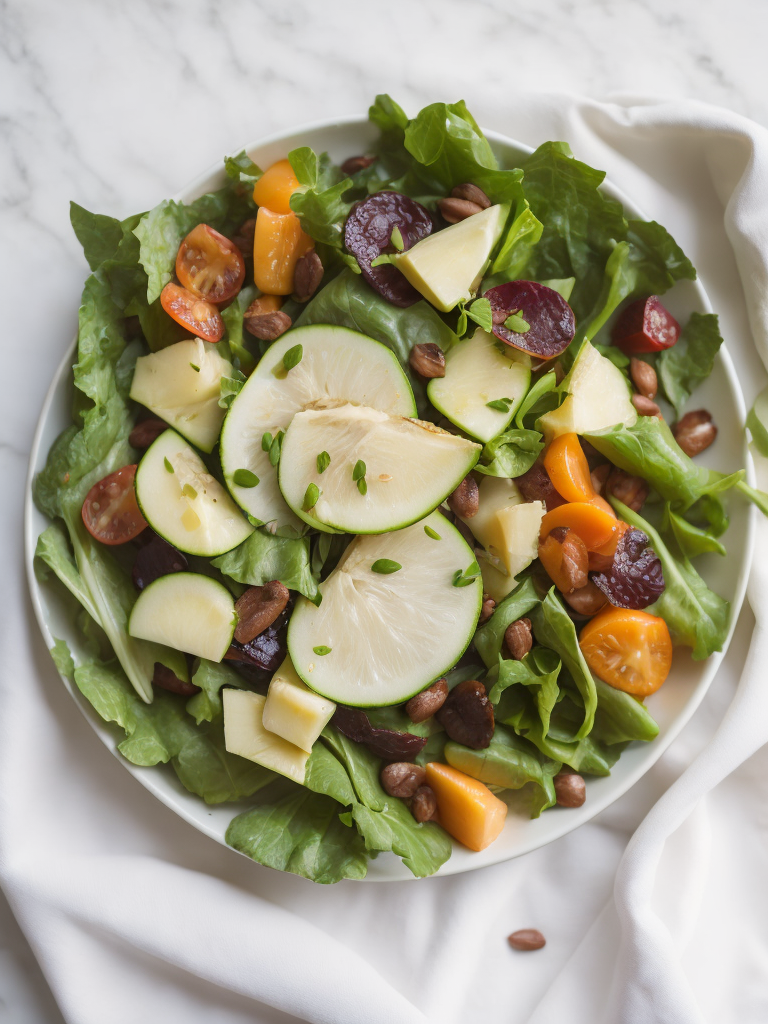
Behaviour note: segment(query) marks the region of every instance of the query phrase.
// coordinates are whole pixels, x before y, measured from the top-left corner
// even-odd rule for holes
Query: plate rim
[[[488,854],[476,865],[451,856],[430,878],[435,878],[477,870],[514,859],[550,844],[585,824],[627,793],[656,763],[690,721],[709,690],[727,652],[743,606],[753,556],[757,510],[750,505],[747,515],[744,555],[735,584],[729,628],[722,650],[709,656],[701,677],[687,703],[663,735],[647,745],[647,755],[639,765],[605,794],[581,808],[578,822],[564,816],[563,824],[550,835],[522,842],[514,852],[499,850],[498,855]],[[37,543],[34,522],[33,484],[45,429],[56,396],[66,374],[71,370],[77,342],[76,336],[67,348],[48,388],[40,410],[31,446],[25,484],[24,521],[24,556],[29,592],[39,629],[50,651],[54,640],[43,606],[42,594],[34,569],[34,555]],[[102,721],[71,680],[59,673],[63,683],[87,721],[110,752],[145,789],[197,830],[213,839],[231,853],[248,857],[227,844],[221,831],[203,817],[208,807],[198,796],[200,816],[190,812],[171,787],[164,786],[165,773],[135,765],[121,755],[109,723]],[[311,132],[347,127],[364,130],[371,124],[365,115],[348,115],[303,123],[288,130],[278,131],[231,151],[233,156],[242,151],[246,153]],[[417,880],[393,854],[370,862],[368,873],[361,881],[376,882],[413,881]],[[740,425],[745,426],[746,404],[731,354],[724,344],[717,356],[730,386]],[[223,162],[217,162],[196,177],[171,198],[177,202],[200,190],[213,178],[223,173]],[[482,129],[489,142],[530,154],[534,148],[499,132]],[[640,207],[607,177],[601,188],[644,219],[648,219]],[[742,449],[747,481],[754,486],[755,480],[754,464],[744,431]],[[692,284],[703,307],[712,313],[712,304],[699,277]],[[386,873],[375,869],[389,862],[392,857],[398,872]],[[454,849],[462,847],[453,840]]]

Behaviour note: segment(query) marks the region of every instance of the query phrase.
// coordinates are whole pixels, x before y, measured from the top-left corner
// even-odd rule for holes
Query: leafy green
[[[411,382],[420,412],[427,418],[435,414],[427,399],[425,385],[412,370],[409,363],[410,351],[416,338],[423,344],[435,343],[445,352],[459,341],[455,334],[424,300],[404,309],[394,306],[367,285],[361,277],[345,270],[321,290],[307,305],[296,323],[296,327],[318,323],[344,326],[360,332],[384,344],[394,352]]]
[[[665,590],[660,599],[646,610],[664,619],[675,643],[690,646],[694,660],[701,660],[721,649],[727,635],[730,606],[728,602],[709,589],[687,558],[677,559],[665,544],[657,531],[637,513],[631,510],[612,497],[611,502],[620,518],[645,532],[652,547],[662,562]]]
[[[445,757],[450,765],[488,785],[517,790],[530,783],[539,791],[532,797],[531,817],[538,817],[542,810],[555,805],[554,777],[561,768],[561,763],[542,754],[533,744],[501,725],[497,725],[489,746],[481,750],[475,750],[449,740],[445,747]]]
[[[550,370],[538,379],[532,386],[520,406],[515,416],[515,425],[522,430],[525,426],[524,421],[526,416],[530,416],[531,421],[535,421],[540,415],[549,410],[556,407],[557,397],[552,394],[557,389],[557,377],[554,370]]]
[[[71,680],[74,680],[75,664],[68,646],[65,641],[54,637],[54,645],[50,649],[50,653],[56,667],[61,675]]]
[[[768,388],[765,388],[758,396],[748,414],[746,424],[750,431],[756,448],[761,455],[768,456]]]
[[[247,378],[242,372],[234,369],[232,377],[222,377],[220,381],[220,397],[218,403],[221,408],[228,409],[241,390]]]
[[[244,315],[251,304],[260,294],[256,286],[247,285],[242,288],[238,294],[226,308],[221,311],[221,316],[226,330],[225,339],[236,365],[246,373],[250,373],[258,361],[250,347],[250,339],[248,345],[244,328]],[[222,383],[222,395],[224,394]]]
[[[664,394],[680,416],[687,400],[698,385],[711,374],[715,357],[723,342],[719,327],[717,315],[694,312],[683,329],[676,344],[660,353],[656,366]]]
[[[220,691],[224,687],[245,688],[242,676],[224,662],[218,664],[202,658],[192,678],[192,683],[201,688],[201,692],[190,697],[186,705],[186,710],[195,720],[198,726],[204,721],[211,722],[220,717],[222,713],[222,703]]]
[[[558,677],[562,666],[560,659],[554,651],[544,647],[536,647],[520,660],[506,659],[499,657],[497,678],[489,693],[489,698],[493,704],[497,704],[502,694],[509,686],[517,684],[525,686],[529,691],[535,702],[542,725],[543,735],[547,734],[553,709],[559,697]]]
[[[236,155],[225,157],[224,166],[227,176],[235,182],[247,187],[251,190],[256,182],[262,175],[262,171],[247,155],[244,150]]]
[[[534,430],[512,429],[494,438],[484,446],[479,461],[475,466],[475,471],[486,475],[507,478],[519,477],[531,468],[544,446],[542,434]]]
[[[74,232],[83,248],[85,257],[92,271],[97,269],[106,261],[120,258],[126,232],[132,231],[142,215],[131,216],[122,222],[114,218],[89,212],[74,202],[70,202],[70,219]]]
[[[626,240],[618,242],[607,261],[603,286],[588,323],[582,331],[591,340],[624,300],[665,292],[679,279],[696,279],[695,269],[670,234],[659,223],[631,220],[627,224]]]
[[[37,573],[39,579],[45,580],[49,573],[40,565],[40,561],[52,571],[94,620],[98,622],[98,612],[77,568],[66,531],[59,523],[54,523],[43,532],[38,539],[35,553]]]
[[[598,706],[595,717],[594,734],[600,737],[601,741],[609,745],[633,741],[649,742],[658,735],[659,728],[642,703],[631,695],[615,688],[596,678],[595,682],[597,693]]]
[[[664,528],[670,530],[682,553],[688,558],[692,558],[704,553],[715,552],[722,555],[726,555],[726,549],[715,537],[711,528],[705,529],[692,523],[682,515],[673,511],[669,503],[666,503],[663,518]]]
[[[489,668],[496,665],[502,649],[506,628],[518,619],[527,615],[540,601],[532,580],[528,577],[496,607],[489,620],[477,629],[474,639],[474,646],[485,664]]]
[[[490,268],[489,274],[484,280],[480,289],[484,292],[499,284],[518,279],[521,277],[542,234],[543,226],[533,213],[527,200],[521,198],[517,204],[514,216],[504,235],[498,252]]]
[[[298,591],[311,600],[315,600],[318,593],[317,584],[310,567],[310,546],[308,537],[288,538],[274,535],[264,528],[256,530],[239,546],[212,561],[212,565],[238,582],[252,586],[259,586],[271,580],[279,580],[289,589]]]
[[[353,204],[344,198],[353,184],[331,161],[326,153],[317,156],[310,147],[301,147],[289,153],[288,158],[301,187],[291,195],[291,208],[297,215],[305,232],[317,241],[339,249],[343,246],[345,222]],[[350,265],[357,262],[350,256]]]
[[[585,711],[584,720],[576,735],[576,739],[581,739],[587,736],[592,729],[597,702],[595,682],[580,649],[574,624],[560,601],[555,595],[554,586],[541,603],[532,609],[530,616],[537,641],[557,653],[570,674],[584,702]]]
[[[264,792],[257,805],[235,817],[227,829],[226,840],[230,846],[266,866],[296,874],[322,884],[334,883],[344,878],[363,879],[367,871],[367,856],[363,840],[339,819],[339,804],[329,797],[301,788],[289,788],[281,785]]]
[[[139,260],[147,275],[147,302],[151,304],[159,297],[163,288],[172,278],[179,245],[187,234],[200,223],[208,224],[225,235],[231,234],[244,220],[253,215],[255,207],[248,193],[230,185],[215,192],[204,195],[190,204],[186,204],[166,199],[141,217],[133,232],[140,242]]]

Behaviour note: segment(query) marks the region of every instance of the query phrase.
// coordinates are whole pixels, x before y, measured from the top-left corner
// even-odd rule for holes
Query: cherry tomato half
[[[673,650],[669,631],[665,621],[644,611],[611,607],[599,613],[583,627],[579,638],[580,648],[591,671],[610,686],[642,698],[657,691],[668,676],[671,666]]]
[[[207,224],[199,224],[186,236],[179,247],[175,266],[176,274],[183,287],[198,297],[213,303],[222,303],[232,299],[239,291],[245,278],[245,263],[241,253],[235,244]]]
[[[211,343],[218,342],[224,335],[224,324],[216,306],[174,283],[168,283],[162,290],[160,298],[162,308],[175,320],[194,334]]]
[[[143,531],[148,525],[139,509],[135,493],[134,481],[137,465],[128,465],[108,475],[93,486],[86,496],[82,508],[82,519],[87,530],[97,540],[108,545],[118,545],[130,541]]]

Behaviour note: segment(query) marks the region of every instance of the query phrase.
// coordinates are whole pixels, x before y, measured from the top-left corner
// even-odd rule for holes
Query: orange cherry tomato
[[[212,303],[222,303],[231,299],[240,291],[245,277],[245,265],[243,257],[236,245],[207,224],[198,224],[183,240],[178,250],[175,267],[176,273],[181,285],[196,296]]]
[[[643,697],[656,692],[668,676],[671,667],[673,648],[668,628],[663,619],[643,611],[611,607],[599,613],[585,625],[580,634],[580,647],[591,671],[602,680],[615,688],[639,697]]]
[[[560,506],[546,513],[542,520],[540,532],[540,540],[544,540],[555,527],[561,526],[570,528],[581,538],[589,551],[601,550],[614,540],[614,550],[618,537],[618,521],[612,513],[593,503],[581,502],[571,502]]]
[[[543,461],[553,485],[560,495],[569,502],[590,502],[596,493],[592,485],[588,463],[580,444],[576,433],[565,433],[554,438],[545,452]]]
[[[95,484],[87,494],[82,507],[82,519],[87,530],[97,540],[108,545],[117,545],[125,543],[139,535],[148,525],[140,510],[136,499],[134,482],[137,465],[128,465],[110,474]]]
[[[631,527],[626,522],[617,519],[617,531],[610,541],[597,550],[589,552],[589,571],[603,572],[610,568],[619,540]]]
[[[216,306],[174,283],[168,283],[162,290],[160,298],[162,308],[175,320],[194,334],[211,343],[218,342],[224,335],[224,324]]]
[[[288,295],[294,291],[294,276],[296,261],[314,245],[311,238],[303,232],[298,217],[293,213],[279,214],[261,206],[258,211],[254,236],[254,281],[259,290],[269,295]]]
[[[291,212],[290,197],[300,186],[297,178],[288,159],[282,159],[271,165],[262,175],[254,186],[253,195],[254,202],[260,207],[264,207],[275,213],[286,214]]]

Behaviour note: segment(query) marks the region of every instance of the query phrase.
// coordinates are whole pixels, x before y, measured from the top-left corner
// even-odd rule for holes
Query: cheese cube
[[[289,657],[271,679],[263,715],[263,724],[267,729],[307,752],[311,752],[312,746],[334,713],[336,704],[310,690],[298,676]]]
[[[304,782],[309,753],[267,730],[263,723],[263,714],[266,697],[249,691],[226,687],[222,692],[224,720],[225,746],[228,752],[244,757],[287,777],[300,784]]]

